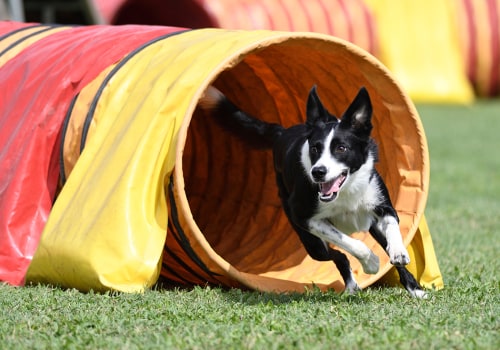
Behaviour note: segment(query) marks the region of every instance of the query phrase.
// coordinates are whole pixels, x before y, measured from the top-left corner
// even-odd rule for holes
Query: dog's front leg
[[[309,227],[309,231],[316,236],[343,249],[358,259],[362,265],[364,273],[373,274],[378,273],[379,267],[379,258],[361,241],[353,238],[336,229],[328,220],[313,220],[315,219],[309,221],[308,225]]]
[[[395,217],[389,215],[385,215],[377,221],[376,226],[377,230],[384,235],[387,243],[386,248],[387,253],[389,256],[391,264],[397,266],[404,266],[410,263],[410,258],[407,250],[404,245],[398,223]]]
[[[372,225],[369,230],[371,234],[375,239],[388,253],[391,262],[396,268],[400,277],[400,282],[413,297],[420,298],[427,298],[427,293],[422,288],[412,274],[404,265],[410,262],[409,255],[403,243],[397,220],[394,216],[388,215],[379,220]]]

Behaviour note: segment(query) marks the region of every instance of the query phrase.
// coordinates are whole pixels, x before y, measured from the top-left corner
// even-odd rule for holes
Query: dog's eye
[[[347,147],[343,145],[337,145],[335,149],[335,152],[338,153],[345,153],[347,151]]]
[[[320,148],[317,146],[313,146],[310,148],[310,152],[313,154],[317,154],[320,153]]]

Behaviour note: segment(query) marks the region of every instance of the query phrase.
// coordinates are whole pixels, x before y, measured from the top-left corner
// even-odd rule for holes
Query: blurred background
[[[394,73],[396,78],[416,103],[436,103],[471,104],[477,98],[499,97],[500,67],[500,0],[404,0],[400,1],[382,0],[23,0],[0,0],[0,19],[17,21],[41,23],[86,25],[97,24],[139,24],[173,26],[192,28],[216,27],[228,29],[262,29],[318,32],[333,35],[353,43],[375,56]]]

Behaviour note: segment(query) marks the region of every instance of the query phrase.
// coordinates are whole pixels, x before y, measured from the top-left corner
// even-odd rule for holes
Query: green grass
[[[493,235],[498,232],[500,207],[500,101],[478,103],[471,107],[445,106],[418,106],[426,130],[431,156],[431,186],[426,215],[446,285],[442,291],[432,292],[429,300],[412,300],[402,289],[374,287],[353,296],[311,291],[303,295],[280,295],[214,288],[172,289],[154,289],[138,295],[117,293],[97,294],[40,286],[17,288],[0,284],[0,349],[44,348],[85,349],[177,349],[294,349],[500,349],[500,329],[499,240]]]

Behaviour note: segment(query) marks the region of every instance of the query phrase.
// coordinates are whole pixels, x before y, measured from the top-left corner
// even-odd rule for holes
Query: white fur
[[[415,290],[409,291],[412,297],[422,299],[428,299],[429,295],[424,290],[420,290],[419,289]]]
[[[410,261],[409,255],[404,245],[400,231],[399,226],[395,218],[391,216],[386,216],[379,219],[377,223],[377,227],[380,232],[384,233],[387,241],[387,252],[390,258],[391,264],[400,266],[407,265]]]
[[[348,234],[355,232],[364,231],[368,230],[373,221],[373,210],[379,203],[379,189],[375,184],[370,182],[371,169],[373,165],[373,158],[369,157],[368,161],[355,173],[349,174],[336,199],[331,202],[319,202],[319,207],[315,217],[320,218],[327,218],[339,229]]]
[[[309,154],[309,142],[305,141],[301,149],[301,162],[304,169],[307,175],[310,177],[310,172],[312,168],[312,165],[311,160]]]
[[[362,241],[352,238],[338,230],[329,222],[326,220],[320,220],[313,218],[308,222],[310,232],[325,241],[334,244],[350,253],[360,261],[365,272],[371,274],[377,273],[379,268],[379,259]]]
[[[225,98],[224,94],[219,90],[213,86],[209,86],[204,93],[198,102],[199,105],[204,109],[209,110],[215,108],[218,103]]]
[[[332,180],[338,176],[344,171],[348,169],[348,166],[337,161],[332,155],[330,149],[330,145],[333,139],[335,133],[333,128],[325,139],[323,152],[320,157],[315,164],[310,164],[309,151],[305,155],[303,151],[301,157],[308,159],[308,162],[310,165],[306,171],[312,182],[314,182],[314,179],[312,175],[312,169],[315,167],[323,166],[327,168],[327,173],[325,177],[324,181],[327,182]],[[309,146],[307,141],[307,152],[309,150]]]
[[[361,289],[357,283],[354,275],[351,269],[350,270],[350,279],[348,279],[345,283],[345,291],[350,294],[353,294],[361,290]]]

